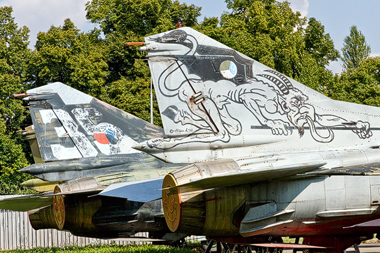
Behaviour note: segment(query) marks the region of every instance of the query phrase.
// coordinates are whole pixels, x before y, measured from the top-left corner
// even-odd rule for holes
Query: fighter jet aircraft
[[[310,252],[340,252],[379,231],[379,226],[369,226],[367,222],[380,218],[380,177],[376,176],[380,171],[380,108],[333,100],[262,64],[190,28],[185,27],[145,38],[145,45],[140,49],[148,52],[149,64],[164,127],[165,136],[138,143],[133,148],[146,152],[164,161],[175,163],[189,163],[188,166],[173,171],[164,178],[162,199],[166,223],[171,231],[206,236],[214,241],[255,245],[258,251],[265,247],[301,247],[308,248]],[[278,244],[283,236],[303,238],[303,246]]]
[[[162,177],[174,169],[181,167],[181,164],[169,164],[132,148],[137,142],[154,137],[164,136],[161,128],[149,123],[59,82],[32,89],[19,96],[28,101],[38,148],[34,156],[45,163],[36,163],[20,170],[42,180],[46,184],[56,183],[54,192],[16,198],[0,201],[0,209],[9,209],[17,211],[29,211],[30,224],[36,229],[53,228],[69,231],[75,235],[105,238],[130,237],[139,232],[150,232],[150,240],[159,239],[170,243],[182,239],[185,235],[171,233],[165,224],[161,202]]]

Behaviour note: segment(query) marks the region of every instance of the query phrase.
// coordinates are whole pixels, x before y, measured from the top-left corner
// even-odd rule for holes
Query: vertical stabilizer
[[[316,150],[323,146],[330,147],[360,145],[367,145],[371,142],[378,142],[374,136],[380,125],[379,118],[380,112],[378,108],[333,100],[278,72],[190,28],[185,27],[171,31],[146,37],[145,44],[141,49],[148,52],[149,64],[164,127],[166,138],[152,142],[137,145],[136,148],[156,154],[164,150],[182,149],[212,149],[249,146],[276,143],[288,143],[276,146],[281,150],[290,149]],[[211,159],[209,155],[201,159]]]
[[[126,154],[140,152],[132,148],[136,143],[147,139],[159,137],[163,135],[162,129],[121,110],[70,87],[64,84],[56,82],[37,88],[27,91],[31,115],[43,162],[44,161],[63,160],[68,159],[113,156],[122,156]]]

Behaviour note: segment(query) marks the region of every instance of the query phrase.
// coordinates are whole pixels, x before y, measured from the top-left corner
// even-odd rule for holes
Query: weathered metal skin
[[[166,136],[141,142],[132,147],[169,162],[184,162],[193,164],[170,173],[164,179],[162,199],[166,221],[170,230],[201,234],[222,242],[269,242],[269,238],[278,238],[282,236],[305,237],[305,242],[328,248],[326,252],[340,252],[379,228],[364,229],[362,222],[379,218],[379,179],[373,175],[379,175],[380,151],[380,108],[333,100],[287,76],[216,41],[187,26],[178,29],[146,37],[144,46],[141,50],[146,51]],[[191,228],[192,217],[195,225]]]
[[[205,163],[193,164],[174,171],[167,175],[164,180],[163,185],[162,198],[166,221],[170,230],[174,232],[178,231],[186,233],[200,234],[204,228],[205,198],[204,191],[194,191],[180,194],[172,194],[179,189],[174,190],[169,188],[189,182],[190,180],[194,180],[211,177],[209,176],[235,172],[239,170],[239,166],[235,161],[228,159]],[[186,208],[182,208],[182,204],[186,206]]]
[[[35,229],[52,228],[69,231],[77,235],[100,237],[124,237],[140,232],[155,233],[150,237],[160,239],[169,232],[164,219],[161,200],[156,200],[159,196],[162,177],[171,171],[181,167],[185,164],[169,164],[132,148],[133,145],[146,139],[163,137],[163,129],[72,88],[62,83],[56,82],[27,91],[22,97],[29,103],[33,126],[24,131],[34,148],[36,163],[21,170],[45,181],[41,182],[32,181],[27,183],[36,189],[36,184],[42,185],[46,181],[59,183],[54,189],[54,194],[46,193],[34,198],[39,201],[39,205],[28,203],[29,207],[41,209],[31,211],[30,220]],[[167,236],[164,240],[181,240],[185,235]],[[19,207],[11,203],[5,203],[7,207]],[[144,191],[134,190],[144,186]]]
[[[29,217],[32,227],[37,230],[51,228],[70,231],[73,235],[83,236],[102,237],[107,235],[102,231],[95,227],[92,221],[93,216],[100,208],[102,204],[100,198],[88,198],[84,195],[64,196],[64,218],[64,224],[57,224],[57,215],[54,209],[54,205],[35,210],[29,212]],[[108,235],[112,236],[112,231],[107,231]]]
[[[244,186],[240,186],[236,187],[232,187],[210,190],[205,192],[205,199],[206,203],[205,214],[205,224],[204,228],[203,233],[208,236],[212,235],[225,236],[239,236],[239,230],[238,226],[239,218],[239,209],[246,201],[247,194]]]
[[[156,176],[162,176],[168,173],[172,170],[176,169],[182,164],[171,164],[163,162],[148,155],[143,153],[138,153],[134,154],[129,154],[124,157],[111,157],[94,159],[92,158],[87,158],[72,160],[56,161],[54,162],[33,164],[22,169],[19,171],[30,174],[45,181],[66,181],[81,177],[95,177],[109,174],[124,173],[124,178],[119,178],[119,182],[140,180]],[[141,165],[145,166],[144,170],[139,169]]]
[[[101,200],[97,198],[87,198],[87,196],[74,195],[70,196],[65,196],[66,221],[62,229],[67,230],[76,235],[84,236],[89,234],[94,236],[95,235],[104,236],[104,232],[99,229],[93,224],[92,219],[93,215],[101,208],[102,204]],[[112,231],[107,231],[107,232],[112,234]]]
[[[62,125],[53,121],[47,124],[43,112],[48,112],[52,110],[58,111],[62,109],[69,112],[70,116],[74,122],[78,122],[77,118],[73,117],[73,110],[79,108],[79,109],[88,108],[93,109],[95,113],[87,116],[91,122],[96,125],[102,122],[109,122],[119,127],[123,132],[136,141],[145,140],[148,138],[156,138],[163,135],[163,129],[147,122],[101,101],[71,88],[61,83],[53,83],[49,93],[45,92],[50,89],[46,86],[29,90],[27,99],[29,103],[32,118],[37,136],[38,143],[40,148],[42,157],[44,161],[51,161],[58,160],[53,153],[51,148],[52,144],[58,144],[70,146],[76,144],[75,139],[67,138],[57,138],[57,133],[55,128]],[[78,124],[78,129],[82,132],[82,126]],[[40,93],[41,89],[46,94]],[[82,153],[82,157],[87,155]],[[70,93],[72,97],[70,98]]]
[[[56,82],[28,91],[26,99],[29,104],[34,130],[29,129],[26,133],[31,139],[36,138],[38,143],[39,150],[36,150],[39,160],[34,164],[20,170],[46,181],[63,182],[84,177],[93,177],[124,173],[124,177],[118,177],[118,182],[133,181],[160,177],[182,166],[182,164],[168,164],[149,155],[132,149],[132,145],[143,140],[160,137],[164,134],[162,128],[158,127],[90,96],[61,83]],[[43,161],[47,163],[36,163]]]
[[[146,203],[131,201],[123,198],[105,197],[99,195],[95,195],[105,188],[96,178],[81,178],[80,179],[72,180],[55,187],[53,199],[53,204],[30,212],[30,220],[34,229],[41,229],[52,228],[69,231],[74,235],[106,238],[126,237],[142,231],[154,233],[158,233],[162,236],[169,231],[164,219],[161,200],[156,200]]]
[[[240,226],[240,233],[244,236],[253,236],[257,234],[266,234],[276,236],[311,236],[323,233],[327,235],[355,234],[356,227],[350,227],[365,221],[372,220],[380,217],[379,206],[379,197],[380,177],[374,176],[365,176],[361,177],[353,176],[329,176],[296,180],[278,181],[259,184],[250,188],[250,195],[247,199],[246,205],[248,205],[254,210],[258,206],[270,203],[275,203],[274,207],[270,208],[261,216],[245,216]],[[244,227],[244,222],[250,225],[247,231]],[[271,222],[264,222],[264,219],[272,219]]]
[[[50,205],[39,209],[35,209],[28,212],[30,222],[33,228],[37,230],[42,229],[46,229],[50,228],[54,229],[58,229],[58,227],[55,220],[54,214],[54,210],[52,205]]]
[[[208,237],[224,241],[246,243],[263,241],[263,237],[278,237],[285,236],[309,238],[311,242],[320,235],[352,238],[356,240],[361,236],[367,236],[377,231],[379,227],[365,227],[356,225],[371,220],[380,218],[380,211],[378,207],[380,203],[380,177],[374,176],[322,176],[287,180],[279,180],[260,183],[253,185],[248,184],[239,186],[214,189],[198,193],[198,207],[203,211],[203,217],[198,217],[194,224],[203,220],[203,226],[199,226],[198,230],[191,230]],[[185,232],[191,223],[187,221],[194,212],[189,212],[187,203],[193,200],[189,198],[183,199],[182,194],[178,194],[182,200],[180,204],[181,212],[180,223],[176,232]],[[199,195],[203,195],[203,204],[200,200]]]
[[[143,231],[152,233],[157,232],[162,233],[169,232],[164,219],[163,214],[161,200],[157,200],[145,203],[134,202],[130,201],[122,201],[115,198],[103,198],[103,206],[93,217],[93,222],[95,226],[103,231],[112,231],[117,232],[124,236],[132,235],[143,230]]]
[[[160,200],[144,203],[128,201],[124,199],[116,198],[106,198],[98,196],[89,198],[86,194],[76,194],[74,195],[68,195],[64,196],[64,207],[65,213],[63,225],[60,226],[57,220],[54,205],[52,205],[36,210],[30,211],[29,216],[32,227],[37,230],[51,228],[69,231],[74,235],[101,238],[109,238],[126,237],[142,231],[147,232],[158,232],[162,235],[169,232],[164,219]]]

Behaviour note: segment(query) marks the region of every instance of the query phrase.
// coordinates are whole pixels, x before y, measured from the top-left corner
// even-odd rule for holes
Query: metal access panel
[[[347,209],[351,209],[369,207],[370,205],[370,191],[369,177],[359,176],[346,176],[345,179],[346,196],[349,196],[349,199],[346,200],[346,207]]]

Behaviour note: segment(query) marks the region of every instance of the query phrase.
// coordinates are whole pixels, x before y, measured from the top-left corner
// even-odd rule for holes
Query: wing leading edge
[[[326,164],[326,161],[316,161],[293,164],[277,165],[260,167],[250,170],[242,170],[233,160],[223,160],[221,161],[217,161],[205,163],[197,163],[184,168],[179,169],[170,173],[170,174],[165,177],[173,177],[176,181],[175,186],[167,187],[163,186],[164,190],[168,190],[172,193],[182,192],[181,193],[221,187],[226,187],[244,184],[261,182],[283,178],[316,170]],[[205,171],[209,171],[206,174]]]

